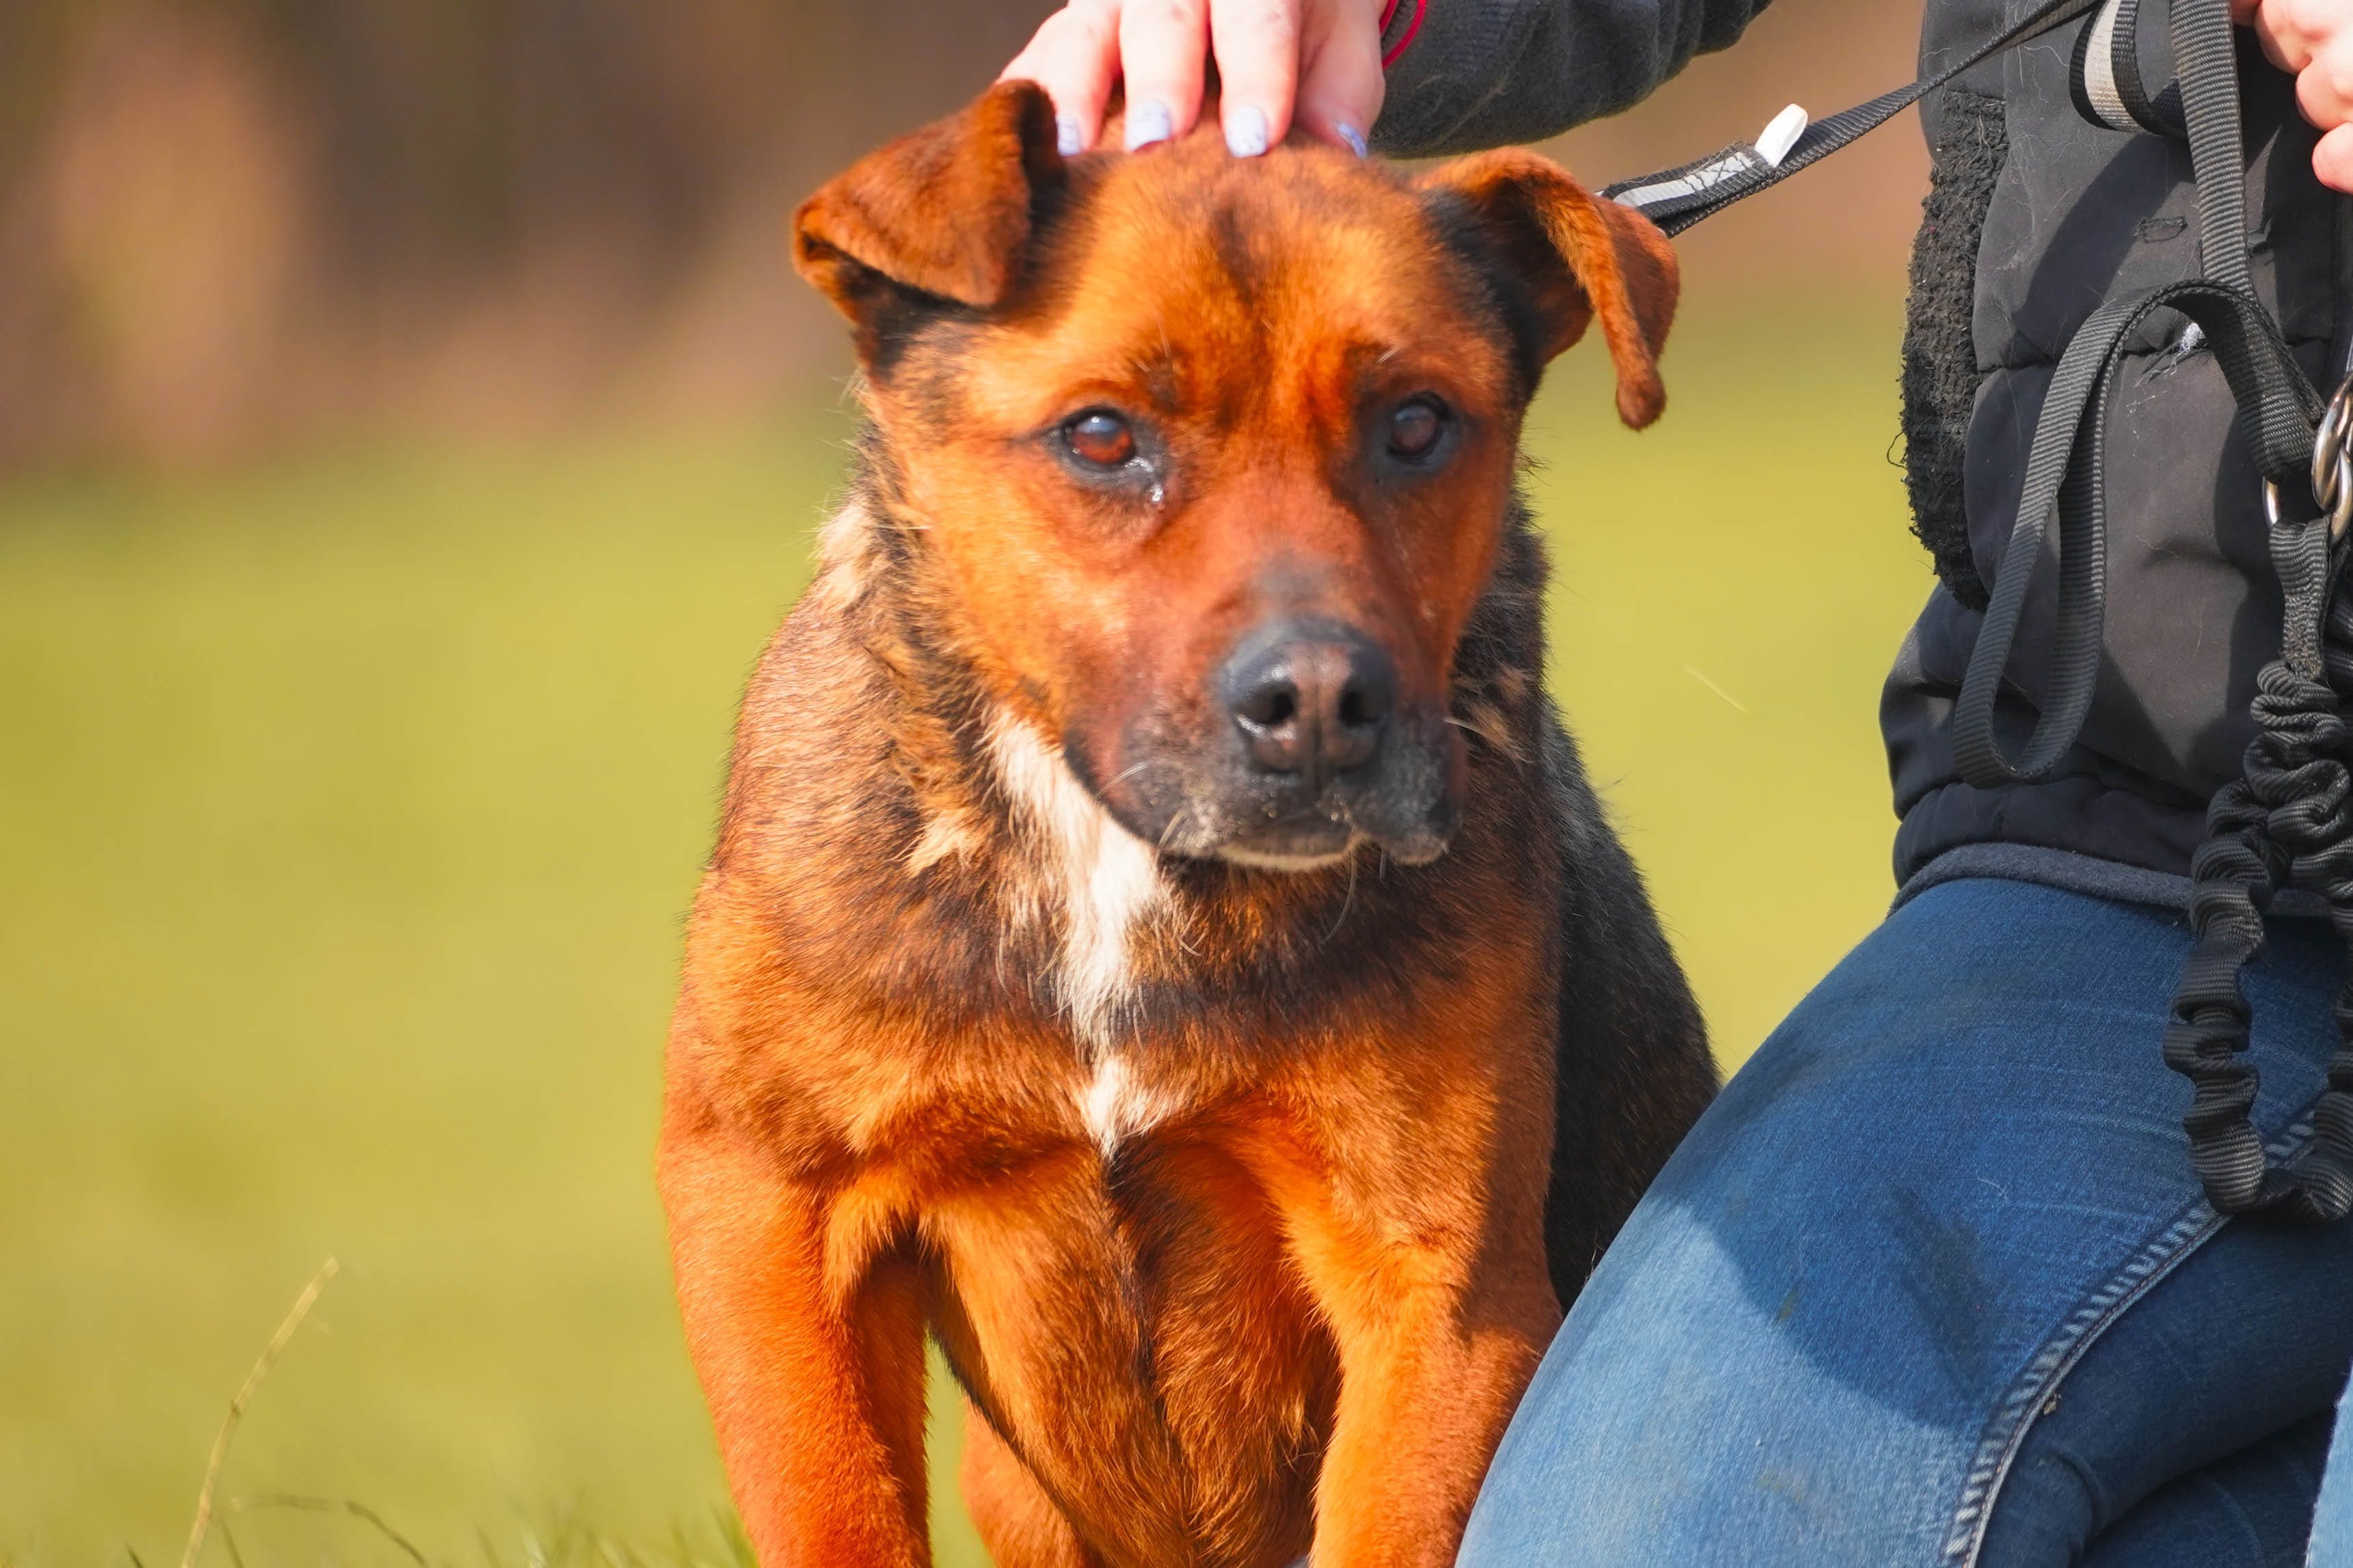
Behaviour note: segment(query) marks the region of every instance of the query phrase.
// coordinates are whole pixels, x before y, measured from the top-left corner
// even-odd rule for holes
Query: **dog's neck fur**
[[[870,432],[853,493],[821,535],[819,575],[812,589],[853,620],[864,646],[888,673],[895,700],[892,720],[902,774],[924,825],[902,867],[912,877],[950,858],[983,862],[1009,938],[1045,939],[1059,953],[1047,982],[1054,1006],[1092,1058],[1109,1052],[1129,1035],[1138,975],[1134,946],[1149,925],[1176,926],[1185,917],[1156,852],[1122,826],[1070,770],[1058,742],[984,689],[955,646],[953,626],[931,582],[922,520],[909,512],[888,453]],[[1090,1121],[1116,1121],[1121,1090],[1102,1085]]]

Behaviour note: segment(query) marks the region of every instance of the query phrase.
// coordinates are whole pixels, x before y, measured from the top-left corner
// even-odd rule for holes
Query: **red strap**
[[[1395,46],[1384,52],[1382,65],[1385,70],[1393,66],[1412,42],[1419,30],[1426,16],[1428,0],[1415,0],[1413,16],[1403,35]],[[1380,34],[1385,35],[1400,4],[1400,0],[1386,0],[1379,26]]]

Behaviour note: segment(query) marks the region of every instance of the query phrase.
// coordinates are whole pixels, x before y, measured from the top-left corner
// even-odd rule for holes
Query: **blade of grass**
[[[422,1568],[430,1568],[424,1552],[373,1510],[354,1500],[315,1497],[297,1494],[266,1494],[230,1500],[224,1512],[239,1513],[260,1509],[276,1509],[324,1513],[345,1513],[369,1523]],[[224,1525],[224,1539],[230,1539]]]
[[[214,1514],[216,1490],[227,1452],[247,1406],[325,1287],[340,1268],[336,1259],[330,1256],[300,1294],[232,1400],[212,1448],[197,1500],[195,1513],[181,1568],[195,1568],[206,1542]]]

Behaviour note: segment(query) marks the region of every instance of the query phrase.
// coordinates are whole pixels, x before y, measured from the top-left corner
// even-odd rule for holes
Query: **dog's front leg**
[[[849,1280],[828,1278],[826,1241],[833,1206],[824,1194],[781,1179],[764,1152],[704,1111],[674,1101],[665,1117],[659,1176],[689,1349],[712,1412],[729,1480],[744,1525],[765,1568],[927,1568],[923,1328],[918,1281],[904,1258],[875,1258]]]
[[[1379,1116],[1357,1114],[1334,1125],[1349,1129],[1291,1169],[1278,1194],[1299,1262],[1338,1349],[1343,1381],[1317,1489],[1312,1568],[1451,1564],[1485,1468],[1560,1317],[1546,1269],[1541,1226],[1547,1125],[1528,1127],[1506,1096],[1454,1086]]]
[[[1333,1436],[1318,1481],[1313,1568],[1368,1568],[1375,1564],[1441,1568],[1452,1563],[1482,1478],[1546,1342],[1535,1311],[1503,1315],[1497,1321],[1469,1291],[1425,1289],[1407,1292],[1382,1322],[1360,1320],[1341,1332],[1344,1382]]]

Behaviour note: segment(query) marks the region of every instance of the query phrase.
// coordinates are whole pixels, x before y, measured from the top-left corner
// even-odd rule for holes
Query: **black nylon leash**
[[[2110,397],[2133,331],[2159,310],[2172,310],[2197,323],[2236,398],[2255,445],[2258,468],[2276,482],[2308,469],[2320,400],[2288,354],[2266,310],[2243,288],[2209,279],[2179,282],[2112,300],[2085,321],[2061,357],[2037,426],[2017,515],[1953,713],[1955,762],[1964,780],[1979,789],[2041,781],[2076,742],[2096,687],[2105,619],[2106,510],[2104,473]],[[2024,602],[2055,516],[2060,583],[2050,679],[2032,732],[2016,762],[2005,755],[1994,731],[1996,699],[2010,659]]]
[[[2062,355],[2038,423],[2012,535],[2003,554],[1954,715],[1955,761],[1965,781],[1981,789],[2041,781],[2075,742],[2096,686],[2105,609],[2105,447],[2111,387],[2132,331],[2158,309],[2172,309],[2198,324],[2232,388],[2258,470],[2273,487],[2291,486],[2309,471],[2322,401],[2293,360],[2272,317],[2252,292],[2234,38],[2225,0],[2176,0],[2174,42],[2197,195],[2202,278],[2110,300],[2084,322]],[[1994,732],[1995,701],[2013,649],[2021,613],[2054,511],[2059,519],[2060,591],[2050,685],[2023,754],[2014,763],[2004,755]],[[2074,459],[2088,434],[2089,462]]]
[[[2340,1039],[2312,1115],[2313,1137],[2287,1163],[2273,1164],[2249,1116],[2259,1087],[2257,1071],[2244,1058],[2253,1020],[2242,974],[2265,946],[2264,913],[2278,888],[2295,886],[2322,894],[2339,940],[2353,949],[2353,778],[2347,766],[2349,732],[2337,689],[2353,671],[2353,613],[2341,602],[2324,612],[2345,558],[2325,517],[2274,525],[2271,552],[2285,590],[2288,618],[2282,658],[2262,669],[2254,710],[2259,731],[2246,755],[2243,776],[2218,792],[2208,810],[2208,839],[2193,858],[2191,919],[2198,941],[2184,966],[2162,1045],[2167,1064],[2191,1082],[2194,1100],[2184,1120],[2192,1165],[2218,1213],[2262,1214],[2305,1224],[2334,1223],[2353,1210],[2353,980],[2339,993],[2334,1011]]]
[[[2100,0],[2042,0],[2028,14],[1947,68],[1808,126],[1782,157],[1771,158],[1752,142],[1737,142],[1713,155],[1672,169],[1609,185],[1600,195],[1640,211],[1671,237],[1736,202],[1767,188],[1859,140],[1926,96],[2006,48],[2057,28],[2094,9]]]
[[[2146,0],[2108,0],[2080,36],[2071,71],[2071,94],[2080,113],[2091,121],[2122,132],[2144,132],[2175,140],[2187,139],[2179,81],[2152,91],[2140,57],[2139,30]]]
[[[2331,601],[2347,557],[2341,540],[2353,493],[2342,444],[2349,389],[2325,410],[2263,317],[2284,368],[2266,374],[2267,390],[2296,395],[2295,412],[2267,407],[2247,428],[2265,479],[2271,555],[2284,589],[2282,654],[2260,671],[2253,710],[2258,730],[2244,756],[2242,777],[2219,790],[2208,807],[2208,837],[2192,860],[2191,924],[2198,937],[2177,989],[2162,1046],[2167,1064],[2192,1083],[2193,1102],[2184,1120],[2192,1164],[2218,1213],[2263,1215],[2303,1224],[2335,1223],[2353,1211],[2353,978],[2340,990],[2334,1010],[2339,1042],[2312,1114],[2313,1137],[2290,1161],[2274,1164],[2249,1117],[2259,1088],[2257,1070],[2244,1058],[2253,1020],[2242,976],[2265,945],[2264,914],[2276,889],[2294,886],[2321,895],[2338,939],[2353,956],[2353,743],[2339,694],[2353,675],[2353,610]],[[2224,0],[2177,0],[2176,51],[2200,209],[2200,238],[2210,273],[2247,277],[2242,142],[2237,110],[2235,63]],[[2281,517],[2278,487],[2302,477],[2334,514],[2295,521]],[[2301,474],[2293,471],[2299,441],[2306,455]],[[2234,380],[2243,416],[2252,405]],[[2313,437],[2301,435],[2307,418],[2319,426]]]

